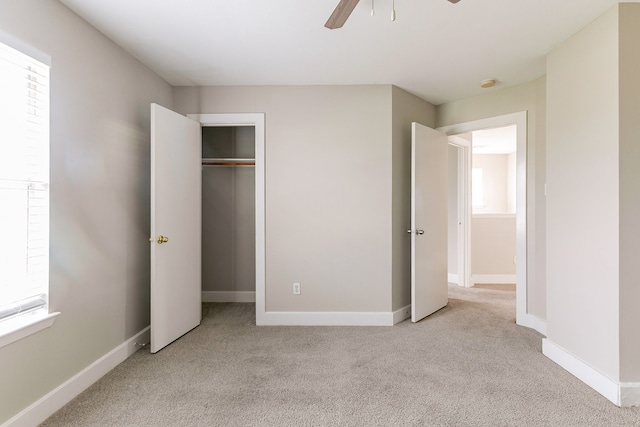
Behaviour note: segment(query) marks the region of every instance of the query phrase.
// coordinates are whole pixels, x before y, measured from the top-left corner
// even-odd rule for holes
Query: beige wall
[[[597,20],[553,50],[547,58],[548,136],[547,165],[547,274],[548,292],[547,323],[548,339],[611,378],[618,378],[619,347],[618,342],[618,261],[619,257],[618,162],[618,83],[618,24],[616,8]]]
[[[0,29],[51,56],[51,223],[50,310],[63,312],[52,327],[0,349],[0,424],[28,406],[149,325],[149,125],[149,103],[156,102],[171,107],[172,99],[170,86],[59,3],[54,1],[23,0],[0,2]]]
[[[264,112],[266,120],[266,302],[268,311],[318,311],[389,312],[391,307],[392,255],[392,165],[391,86],[283,86],[279,87],[179,87],[174,89],[175,110],[184,114],[193,113]],[[301,282],[301,295],[292,295],[293,282]]]
[[[640,133],[640,84],[638,79],[640,75],[640,17],[640,7],[636,4],[620,4],[620,32],[619,36],[620,68],[620,133],[620,145],[619,149],[620,165],[619,175],[620,181],[620,250],[620,347],[621,351],[620,366],[620,380],[624,382],[640,382],[640,335],[637,330],[640,323],[640,311],[638,307],[640,299],[640,286],[638,286],[638,260],[640,260],[640,226],[638,222],[640,215],[640,193],[638,189],[640,165],[640,145],[637,140]]]
[[[640,202],[637,188],[640,153],[637,142],[640,126],[637,119],[640,113],[640,85],[636,79],[640,70],[640,48],[637,42],[640,37],[640,4],[620,4],[556,48],[548,57],[548,136],[549,140],[548,165],[548,339],[590,366],[616,381],[635,382],[640,381],[640,338],[637,333],[640,316],[637,306],[640,295],[637,284],[636,266],[640,253],[638,249]]]
[[[461,123],[523,111],[528,111],[527,148],[527,248],[528,268],[527,275],[528,287],[527,294],[528,312],[543,319],[546,318],[546,233],[544,185],[545,181],[546,124],[545,120],[546,110],[546,79],[542,78],[532,82],[504,89],[490,91],[483,95],[439,105],[436,109],[437,127]]]
[[[392,161],[393,175],[392,224],[393,246],[393,273],[392,310],[397,310],[411,303],[411,283],[410,270],[411,266],[410,237],[405,231],[410,229],[411,181],[411,123],[416,122],[432,128],[435,122],[435,107],[427,102],[394,86],[392,90],[392,145],[393,157]]]
[[[516,275],[516,267],[513,261],[516,252],[516,220],[515,215],[507,216],[480,215],[472,217],[471,226],[472,231],[471,244],[471,275]]]

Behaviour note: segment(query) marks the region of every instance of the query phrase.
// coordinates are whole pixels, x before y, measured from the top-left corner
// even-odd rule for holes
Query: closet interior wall
[[[255,128],[251,126],[223,127],[202,127],[202,153],[203,159],[202,180],[202,292],[255,292],[255,169],[252,163],[255,157]]]

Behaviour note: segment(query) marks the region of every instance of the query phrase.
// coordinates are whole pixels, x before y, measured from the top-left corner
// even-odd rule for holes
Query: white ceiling
[[[456,5],[444,0],[395,0],[397,20],[390,22],[391,0],[375,0],[376,15],[370,16],[371,0],[361,0],[343,29],[329,30],[323,26],[339,0],[59,0],[173,85],[314,85],[337,84],[394,84],[435,104],[461,99],[482,93],[479,83],[482,79],[495,78],[499,81],[494,90],[534,80],[545,74],[545,55],[558,43],[572,35],[614,5],[617,0],[462,0]]]

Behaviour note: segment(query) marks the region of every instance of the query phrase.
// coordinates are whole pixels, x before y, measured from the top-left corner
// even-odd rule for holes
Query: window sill
[[[493,219],[500,218],[504,219],[511,218],[516,218],[516,214],[514,213],[472,213],[472,218],[486,218]]]
[[[27,314],[0,322],[0,348],[47,328],[53,325],[56,317],[60,314],[59,312],[49,313],[43,310],[39,310],[33,313]]]

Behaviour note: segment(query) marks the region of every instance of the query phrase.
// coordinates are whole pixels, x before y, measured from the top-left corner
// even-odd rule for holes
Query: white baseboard
[[[625,407],[640,406],[640,383],[637,382],[633,383],[620,383],[620,406]]]
[[[403,321],[411,317],[411,305],[407,305],[407,306],[393,312],[393,323],[394,325]]]
[[[28,427],[38,425],[44,421],[119,364],[129,357],[144,345],[148,344],[150,340],[150,327],[147,327],[97,360],[89,366],[7,421],[1,427]]]
[[[503,275],[499,274],[483,275],[479,275],[475,274],[471,276],[471,287],[475,284],[516,284],[516,275]]]
[[[616,405],[625,407],[636,406],[640,406],[640,383],[621,383],[614,380],[603,374],[570,353],[564,349],[545,338],[542,347],[543,354],[602,395]]]
[[[448,274],[448,283],[457,284],[459,284],[459,278],[457,274]]]
[[[270,326],[393,326],[395,313],[391,312],[282,312],[266,311],[264,315],[261,325]]]
[[[202,302],[225,302],[248,303],[256,303],[255,291],[202,291]]]
[[[540,318],[530,314],[525,313],[524,315],[518,316],[516,322],[518,325],[534,329],[541,334],[545,336],[547,335],[547,326],[546,321]]]

